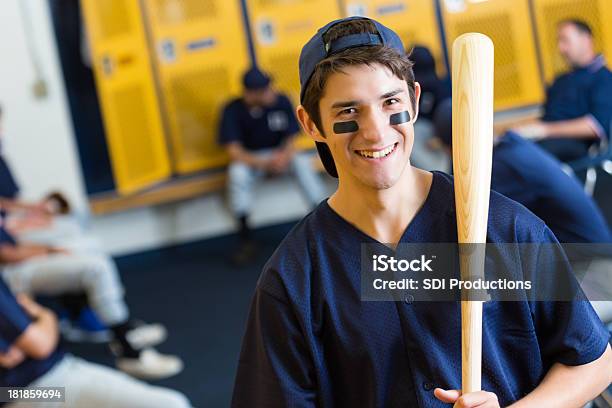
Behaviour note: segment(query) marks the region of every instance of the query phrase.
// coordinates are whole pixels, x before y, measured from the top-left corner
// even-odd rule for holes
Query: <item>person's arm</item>
[[[227,150],[232,161],[239,161],[244,163],[252,167],[259,169],[265,169],[268,164],[268,160],[266,160],[250,153],[245,149],[240,142],[231,142],[226,145]]]
[[[23,351],[17,347],[13,345],[4,353],[0,352],[0,367],[7,369],[11,369],[15,367],[25,360],[26,357]]]
[[[518,401],[508,406],[508,408],[540,408],[544,407],[565,408],[575,408],[584,406],[587,402],[593,399],[609,386],[612,381],[612,352],[608,344],[603,354],[596,360],[586,364],[575,366],[569,366],[559,363],[555,363],[538,386],[526,396]],[[500,408],[496,394],[486,391],[480,391],[462,395],[460,390],[445,390],[437,388],[433,394],[441,401],[454,404],[453,408]]]
[[[576,119],[547,122],[539,120],[531,122],[513,129],[511,129],[525,138],[534,139],[557,138],[586,139],[595,139],[599,138],[596,121],[590,114]]]
[[[18,244],[14,245],[6,244],[0,244],[0,262],[5,263],[14,263],[23,261],[33,257],[65,252],[65,250],[44,245],[32,244]]]
[[[285,95],[280,95],[281,105],[288,118],[288,122],[285,136],[281,145],[275,153],[270,164],[270,168],[273,172],[280,173],[284,172],[288,166],[296,152],[295,147],[295,139],[300,134],[301,128],[295,115],[295,110],[289,99]]]
[[[272,157],[268,167],[269,170],[276,173],[283,173],[288,168],[289,164],[293,157],[295,153],[295,148],[294,143],[297,133],[286,138],[278,149],[277,149]]]
[[[27,313],[33,320],[24,331],[16,340],[14,345],[26,355],[34,359],[45,359],[56,349],[59,339],[58,321],[54,313],[50,310],[40,305],[25,295],[19,295],[17,299],[19,303]]]
[[[21,211],[30,213],[34,213],[38,215],[52,215],[52,213],[48,207],[46,201],[34,202],[28,202],[21,200],[17,199],[5,198],[0,198],[0,204],[3,208],[9,212],[16,211]]]
[[[596,139],[599,137],[595,127],[594,120],[591,116],[587,115],[576,119],[550,122],[543,122],[545,126],[545,137],[564,137],[576,139]]]
[[[609,386],[612,381],[612,352],[609,344],[603,355],[596,360],[587,364],[576,366],[568,366],[557,363],[550,369],[541,383],[530,393],[524,398],[509,406],[509,408],[534,408],[544,407],[567,408],[581,407],[598,395]]]

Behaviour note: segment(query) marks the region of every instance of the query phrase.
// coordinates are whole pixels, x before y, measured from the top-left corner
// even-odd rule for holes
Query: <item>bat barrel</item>
[[[491,173],[493,134],[493,70],[494,54],[492,41],[484,35],[476,33],[468,33],[457,38],[453,44],[452,63],[452,96],[453,164],[455,191],[455,197],[461,272],[462,279],[484,276],[484,245],[486,241]],[[482,320],[482,301],[461,301],[462,324],[462,389],[464,393],[481,390]]]

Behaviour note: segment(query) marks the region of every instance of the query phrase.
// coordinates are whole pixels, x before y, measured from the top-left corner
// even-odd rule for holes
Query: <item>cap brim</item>
[[[321,161],[323,164],[325,169],[329,175],[335,178],[338,178],[338,174],[336,168],[332,155],[326,143],[316,142],[316,147],[320,157]]]

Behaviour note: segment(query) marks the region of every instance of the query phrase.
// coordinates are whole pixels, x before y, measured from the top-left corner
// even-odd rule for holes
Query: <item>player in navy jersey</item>
[[[243,75],[243,96],[230,101],[223,109],[219,132],[219,142],[229,151],[230,163],[228,170],[228,193],[231,210],[240,226],[241,245],[233,259],[236,264],[246,264],[252,259],[256,251],[249,222],[256,182],[264,176],[272,174],[281,174],[291,170],[307,200],[310,207],[316,206],[324,197],[324,190],[321,182],[313,168],[310,154],[296,151],[293,146],[293,140],[299,131],[299,125],[296,119],[293,106],[288,97],[273,88],[269,76],[254,66]]]
[[[563,20],[558,27],[558,50],[569,67],[569,71],[557,77],[547,90],[542,119],[520,126],[515,131],[525,137],[536,139],[540,146],[562,161],[571,161],[586,155],[590,146],[604,141],[609,142],[612,120],[612,73],[607,66],[604,56],[596,53],[592,30],[583,20]]]
[[[461,394],[460,302],[413,302],[408,296],[404,302],[366,302],[361,300],[361,245],[367,243],[394,247],[402,243],[458,242],[452,178],[442,173],[423,171],[411,166],[410,159],[420,90],[398,35],[373,20],[356,17],[329,22],[304,46],[300,58],[301,104],[296,110],[303,129],[314,139],[326,170],[338,179],[338,189],[303,220],[287,236],[265,266],[255,292],[240,355],[232,405],[238,407],[447,407],[454,402],[454,407],[578,407],[601,392],[611,381],[612,363],[608,334],[588,302],[488,302],[484,303],[482,391]],[[492,191],[487,236],[487,243],[517,242],[544,245],[557,242],[544,223],[520,205]]]
[[[608,225],[596,203],[585,192],[576,178],[565,173],[562,169],[560,161],[532,141],[524,138],[512,131],[508,131],[494,140],[491,185],[492,189],[522,204],[544,221],[553,232],[558,240],[563,243],[607,243],[612,242]],[[437,136],[448,149],[449,154],[452,147],[452,105],[450,100],[445,100],[437,109],[434,120]]]

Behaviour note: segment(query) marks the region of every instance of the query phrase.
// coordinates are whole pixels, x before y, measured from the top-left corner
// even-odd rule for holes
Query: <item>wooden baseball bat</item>
[[[467,33],[454,40],[452,58],[452,127],[453,163],[456,211],[460,260],[461,278],[466,279],[484,276],[484,244],[486,240],[491,174],[493,134],[493,80],[494,54],[493,43],[487,36],[477,33]],[[467,393],[481,390],[482,321],[482,301],[467,301],[462,297],[461,305],[462,359],[462,392]]]

